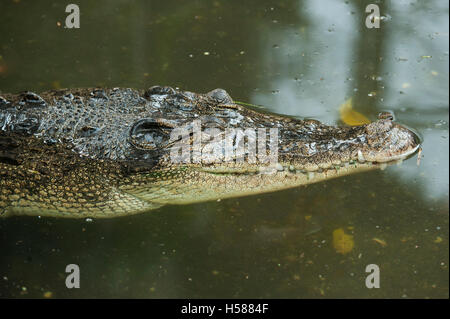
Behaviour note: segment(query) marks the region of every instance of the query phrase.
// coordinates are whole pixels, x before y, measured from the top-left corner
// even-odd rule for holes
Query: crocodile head
[[[373,123],[352,127],[326,125],[314,120],[303,120],[265,112],[236,104],[224,90],[217,89],[203,95],[160,86],[144,91],[125,89],[81,89],[44,92],[39,96],[30,92],[20,95],[4,95],[0,101],[0,216],[15,214],[43,215],[73,217],[110,217],[137,213],[169,204],[191,203],[274,191],[311,183],[375,168],[384,168],[387,164],[410,157],[419,147],[419,139],[411,130],[384,116]]]
[[[159,150],[159,167],[151,174],[136,175],[138,180],[133,180],[133,187],[123,186],[129,191],[144,199],[161,203],[188,203],[269,192],[303,185],[358,172],[379,168],[384,169],[387,165],[407,158],[417,151],[420,145],[419,139],[415,133],[389,118],[382,117],[370,124],[353,127],[339,127],[326,125],[314,120],[302,120],[274,114],[264,113],[235,104],[224,90],[217,89],[205,95],[209,99],[216,96],[227,103],[215,103],[210,100],[210,110],[200,109],[195,107],[183,115],[177,126],[169,127],[168,122],[169,116],[158,124],[159,128],[155,130],[155,120],[141,120],[138,124],[147,121],[150,135],[142,140],[164,141]],[[183,150],[188,150],[183,156],[173,159],[174,148],[177,155],[183,154]],[[173,134],[180,127],[184,132],[185,140],[180,132]],[[170,112],[180,112],[175,108]]]

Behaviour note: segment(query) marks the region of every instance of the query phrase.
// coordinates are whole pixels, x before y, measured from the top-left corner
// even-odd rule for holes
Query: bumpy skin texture
[[[0,98],[0,216],[25,214],[61,217],[115,217],[143,212],[169,204],[179,204],[261,193],[292,187],[378,167],[383,163],[404,159],[414,153],[419,147],[418,138],[409,130],[385,117],[371,124],[355,127],[338,127],[328,126],[314,120],[301,120],[257,111],[237,105],[224,90],[217,89],[203,95],[164,87],[156,86],[144,91],[129,89],[78,89],[51,91],[42,93],[2,94]],[[208,129],[216,129],[221,139],[231,129],[250,130],[278,128],[278,164],[250,162],[246,153],[243,161],[238,161],[237,140],[243,138],[238,134],[232,138],[237,143],[230,145],[232,157],[226,160],[214,153],[199,161],[194,152],[189,163],[174,163],[171,159],[171,148],[178,140],[171,140],[171,132],[179,127],[195,131],[193,123],[201,123],[199,128],[203,133],[200,144],[202,150],[223,146],[222,139],[214,140],[208,134]],[[257,136],[247,135],[245,142],[250,142]],[[195,137],[191,135],[188,142],[192,144]],[[269,147],[269,137],[265,146]]]

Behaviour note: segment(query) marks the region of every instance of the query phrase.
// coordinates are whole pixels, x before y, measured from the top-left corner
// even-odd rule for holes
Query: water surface
[[[366,1],[266,1],[77,1],[81,12],[81,29],[65,29],[65,3],[57,1],[4,0],[0,5],[0,92],[43,91],[55,88],[100,86],[146,88],[156,84],[167,85],[198,92],[206,92],[218,87],[226,89],[235,99],[265,106],[268,110],[293,116],[314,118],[329,124],[340,124],[338,106],[351,97],[356,110],[374,121],[382,110],[393,110],[398,121],[416,130],[423,139],[423,156],[419,168],[413,158],[401,165],[275,193],[182,206],[168,206],[145,214],[106,220],[80,220],[28,217],[0,218],[0,297],[54,298],[91,297],[152,298],[318,298],[449,298],[449,275],[449,160],[448,123],[449,119],[448,72],[449,66],[448,1],[377,1],[383,16],[380,29],[368,29],[364,26]],[[333,233],[337,228],[352,236],[355,245],[349,253],[340,255],[333,244]],[[65,267],[73,262],[81,268],[81,289],[65,288]],[[381,274],[381,288],[368,290],[365,285],[367,264],[378,264]]]

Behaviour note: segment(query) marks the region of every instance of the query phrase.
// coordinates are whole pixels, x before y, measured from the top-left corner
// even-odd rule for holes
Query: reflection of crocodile
[[[385,163],[406,158],[418,149],[419,143],[414,133],[388,119],[381,119],[370,124],[353,127],[339,127],[327,126],[313,120],[301,120],[256,111],[234,103],[225,90],[217,89],[206,94],[197,94],[173,89],[169,87],[153,87],[144,92],[130,89],[80,89],[52,91],[39,95],[29,92],[17,95],[5,94],[0,98],[0,215],[34,215],[70,217],[113,217],[143,212],[168,204],[180,204],[261,193],[297,186],[372,168],[382,167]],[[278,148],[269,155],[278,152],[277,163],[268,164],[250,161],[250,146],[257,135],[231,135],[231,156],[225,161],[198,161],[194,152],[189,162],[175,162],[170,158],[174,143],[182,143],[170,134],[176,127],[191,127],[193,122],[201,123],[200,154],[208,147],[229,145],[221,139],[210,139],[207,128],[214,128],[224,137],[224,131],[254,129],[259,134],[259,128],[277,128]],[[196,137],[191,133],[186,141],[191,145]],[[245,145],[244,152],[238,153],[238,145]],[[277,139],[267,139],[267,146]],[[223,153],[208,152],[217,156]]]

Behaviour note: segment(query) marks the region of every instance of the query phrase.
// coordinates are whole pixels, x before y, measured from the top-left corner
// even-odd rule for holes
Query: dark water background
[[[224,88],[237,100],[264,105],[271,111],[321,120],[329,124],[339,124],[338,106],[351,96],[357,110],[373,120],[381,110],[393,110],[398,121],[417,130],[424,139],[422,160],[419,168],[413,158],[397,166],[270,194],[183,206],[169,206],[144,214],[114,219],[92,221],[29,217],[0,219],[0,297],[65,298],[76,297],[171,298],[224,297],[349,298],[440,298],[449,296],[449,94],[449,18],[448,1],[372,1],[380,6],[383,17],[380,29],[368,29],[364,26],[366,1],[313,0],[203,1],[76,1],[81,11],[81,29],[65,29],[65,1],[0,0],[0,91],[12,93],[27,90],[39,92],[54,88],[104,86],[146,88],[156,84],[176,86],[186,90],[205,92],[218,87]],[[338,254],[332,244],[332,232],[339,227],[354,238],[354,249],[346,255]],[[81,289],[65,288],[65,267],[73,262],[81,268]],[[381,274],[381,289],[368,289],[365,285],[367,264],[378,264]]]

